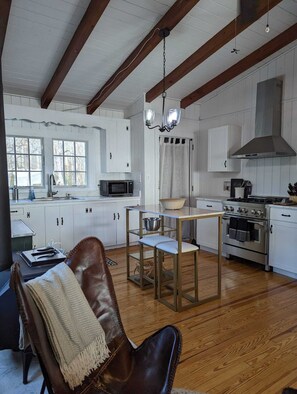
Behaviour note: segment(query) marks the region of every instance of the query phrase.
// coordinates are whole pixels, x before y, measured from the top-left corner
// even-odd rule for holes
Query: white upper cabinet
[[[131,172],[131,153],[130,130],[130,120],[124,119],[114,119],[110,124],[109,128],[100,132],[101,158],[101,172]]]
[[[241,168],[241,160],[237,159],[230,159],[230,155],[240,148],[241,142],[241,128],[238,126],[228,125],[214,128],[208,130],[208,172],[240,172]]]

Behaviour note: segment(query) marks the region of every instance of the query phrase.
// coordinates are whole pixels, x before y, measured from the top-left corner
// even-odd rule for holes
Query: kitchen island
[[[155,232],[148,232],[143,227],[143,218],[148,214],[160,217],[161,219],[161,226],[157,233],[163,235],[170,232],[175,231],[178,251],[177,256],[177,260],[178,274],[176,279],[177,283],[174,283],[178,290],[179,294],[182,294],[181,283],[182,285],[182,272],[181,268],[182,248],[182,227],[184,222],[202,219],[213,218],[217,218],[218,224],[218,243],[217,266],[216,291],[215,294],[191,303],[191,306],[195,306],[200,304],[220,297],[221,293],[221,257],[222,235],[222,221],[223,211],[213,211],[205,209],[201,209],[192,207],[186,207],[176,210],[167,210],[163,209],[162,205],[138,205],[136,206],[130,206],[126,207],[126,226],[127,246],[126,250],[127,268],[127,279],[130,280],[144,288],[150,284],[143,281],[141,267],[143,267],[145,259],[152,258],[153,254],[146,254],[140,249],[139,253],[131,253],[130,244],[130,234],[136,234],[141,238],[145,235],[157,234]],[[129,217],[130,211],[138,211],[139,217],[139,229],[130,229],[130,221]],[[139,269],[139,275],[131,275],[130,258],[139,260],[140,271]],[[175,224],[174,228],[169,228],[164,225],[164,218],[168,218],[173,219]]]

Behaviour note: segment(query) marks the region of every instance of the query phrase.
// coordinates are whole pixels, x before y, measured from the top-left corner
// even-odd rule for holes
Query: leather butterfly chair
[[[39,360],[44,379],[44,384],[41,390],[43,393],[45,384],[49,393],[76,393],[93,394],[97,393],[128,394],[163,394],[171,392],[173,382],[181,350],[181,334],[176,327],[168,325],[158,331],[149,337],[136,349],[132,346],[125,333],[121,320],[111,276],[109,269],[105,262],[105,253],[103,245],[97,238],[91,237],[82,240],[70,253],[66,261],[74,273],[91,307],[105,332],[107,344],[111,352],[110,357],[101,366],[86,377],[83,383],[73,391],[64,381],[58,365],[51,348],[42,319],[22,279],[18,262],[12,266],[11,285],[16,292],[20,314],[26,329]]]

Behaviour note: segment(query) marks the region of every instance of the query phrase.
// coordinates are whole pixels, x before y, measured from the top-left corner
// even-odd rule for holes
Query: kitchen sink
[[[78,200],[79,198],[71,196],[67,196],[63,197],[42,197],[36,198],[32,201],[48,202],[57,201],[63,201]]]

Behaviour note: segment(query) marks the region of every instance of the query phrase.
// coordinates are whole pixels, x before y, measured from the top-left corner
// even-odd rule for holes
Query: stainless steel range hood
[[[281,134],[281,121],[282,79],[274,78],[258,83],[257,86],[256,111],[255,134],[255,138],[250,141],[236,152],[231,155],[232,158],[245,159],[252,159],[274,157],[296,156],[296,153],[282,137]]]

